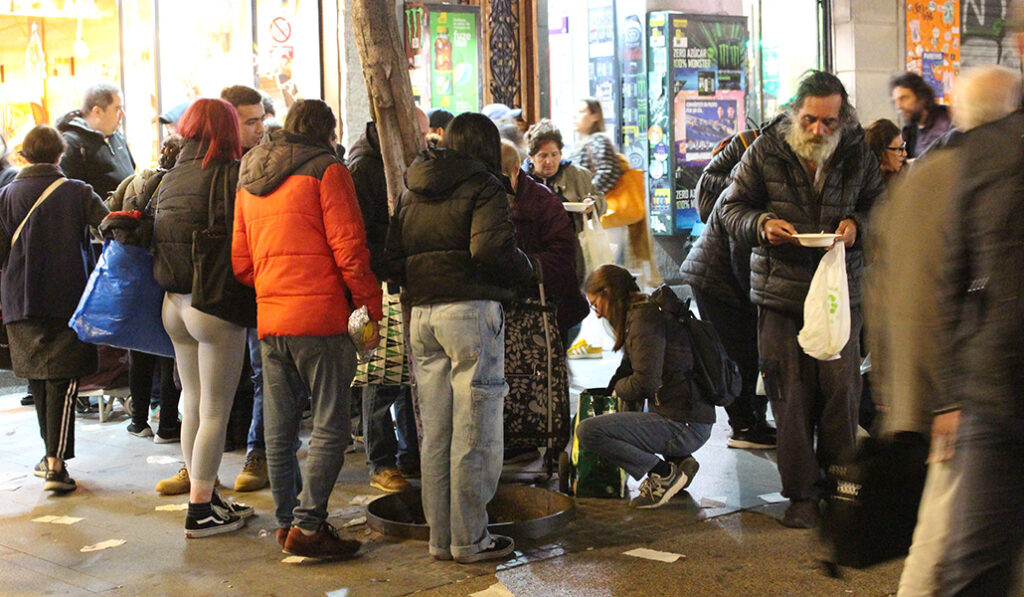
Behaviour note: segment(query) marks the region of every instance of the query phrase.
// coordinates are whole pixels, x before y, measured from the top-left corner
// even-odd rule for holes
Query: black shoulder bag
[[[192,306],[198,310],[246,328],[256,327],[256,298],[254,289],[241,284],[234,276],[231,259],[231,232],[227,227],[233,223],[234,214],[229,211],[229,198],[233,191],[230,187],[230,178],[225,168],[218,165],[210,184],[208,207],[208,228],[193,232],[192,255],[194,271],[192,290]],[[222,177],[225,217],[222,224],[217,224],[215,206],[218,187],[218,177]]]

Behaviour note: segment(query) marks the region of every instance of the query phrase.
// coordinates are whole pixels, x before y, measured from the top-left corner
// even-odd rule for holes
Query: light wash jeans
[[[576,433],[581,446],[607,459],[623,469],[638,481],[662,460],[655,454],[660,454],[668,460],[676,461],[686,458],[701,447],[709,439],[712,424],[674,421],[658,414],[647,412],[623,412],[603,415],[586,419],[579,424]]]
[[[264,383],[264,425],[268,470],[278,526],[285,528],[294,525],[308,531],[316,531],[327,518],[328,501],[344,462],[344,453],[349,440],[351,423],[349,410],[351,397],[350,385],[355,373],[355,347],[347,334],[321,337],[265,337],[261,341]],[[294,449],[300,430],[303,395],[295,393],[294,388],[304,385],[311,390],[313,426],[306,463],[305,482],[301,492],[297,492],[300,472]]]
[[[491,542],[486,509],[496,490],[501,472],[503,455],[503,407],[508,388],[504,376],[504,320],[501,305],[494,301],[466,301],[413,307],[410,328],[414,375],[424,433],[421,452],[422,497],[426,520],[430,528],[429,552],[435,556],[466,557],[488,548]]]

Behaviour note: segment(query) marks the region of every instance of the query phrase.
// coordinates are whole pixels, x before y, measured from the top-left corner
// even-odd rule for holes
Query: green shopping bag
[[[594,453],[580,446],[575,430],[580,422],[588,418],[604,414],[618,412],[617,400],[607,388],[593,388],[581,392],[578,409],[573,422],[573,438],[571,460],[575,473],[572,485],[573,494],[577,497],[620,498],[625,497],[625,474],[623,470]]]

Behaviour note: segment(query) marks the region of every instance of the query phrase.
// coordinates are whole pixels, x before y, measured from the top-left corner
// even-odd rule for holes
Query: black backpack
[[[688,334],[694,359],[693,376],[701,399],[714,406],[729,406],[740,393],[742,386],[742,380],[738,366],[727,354],[717,333],[711,323],[696,318],[690,310],[690,301],[682,302],[667,285],[663,285],[651,295],[662,309],[670,312],[676,319],[684,332]]]
[[[740,393],[742,386],[742,378],[737,364],[729,358],[716,331],[710,322],[697,319],[689,309],[689,301],[685,301],[685,308],[681,314],[680,321],[690,337],[694,358],[694,378],[703,400],[715,406],[729,406]]]

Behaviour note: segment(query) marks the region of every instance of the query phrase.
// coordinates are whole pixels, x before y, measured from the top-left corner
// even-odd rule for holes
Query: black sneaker
[[[127,427],[127,432],[131,435],[142,438],[152,437],[154,435],[152,429],[148,424],[144,423],[141,427],[136,425],[133,421]]]
[[[34,399],[33,395],[29,394],[20,399],[20,404],[23,406],[34,406]]]
[[[77,487],[75,480],[69,476],[66,464],[58,471],[50,470],[46,471],[44,489],[46,490],[64,493],[74,491]]]
[[[819,526],[821,517],[821,513],[818,500],[792,500],[784,515],[780,520],[781,525],[791,528],[804,529],[812,529]]]
[[[764,430],[756,427],[734,430],[728,442],[728,448],[763,450],[776,448],[776,438]]]
[[[499,535],[491,535],[492,540],[490,546],[486,549],[474,554],[454,558],[455,561],[462,564],[467,564],[500,559],[505,559],[514,552],[515,548],[514,540],[510,537]]]
[[[211,505],[216,508],[224,510],[243,519],[251,517],[255,515],[254,507],[241,503],[239,503],[232,500],[228,501],[223,499],[215,489],[212,496]]]
[[[45,478],[48,471],[48,463],[45,455],[35,466],[33,470],[34,476],[41,478]]]
[[[185,538],[200,538],[233,531],[242,527],[245,523],[244,519],[221,508],[206,504],[208,510],[199,514],[195,514],[191,503],[186,517],[185,528]]]
[[[180,435],[181,431],[179,426],[170,431],[166,431],[162,429],[158,429],[153,438],[154,443],[159,444],[180,443]]]
[[[669,501],[675,494],[689,486],[699,468],[699,463],[691,456],[678,463],[670,462],[671,470],[670,474],[664,477],[652,472],[647,477],[640,487],[640,494],[629,503],[630,507],[641,509],[651,509],[660,507]]]

